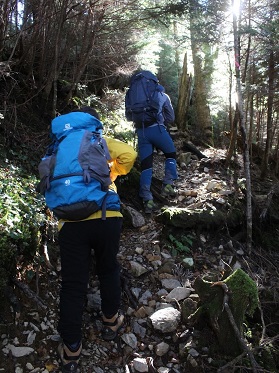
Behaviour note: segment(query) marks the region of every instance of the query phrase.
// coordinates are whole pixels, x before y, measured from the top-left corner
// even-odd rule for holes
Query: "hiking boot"
[[[62,369],[62,373],[75,373],[79,372],[78,365],[81,353],[82,346],[81,343],[77,351],[73,352],[65,345],[62,342],[58,347],[58,352],[62,365],[61,363]]]
[[[163,185],[161,192],[161,196],[165,197],[169,197],[173,198],[177,196],[177,192],[174,190],[173,186],[169,184],[164,184],[166,185]]]
[[[156,209],[156,206],[153,200],[147,200],[149,201],[145,201],[143,202],[144,206],[145,213],[150,214]]]

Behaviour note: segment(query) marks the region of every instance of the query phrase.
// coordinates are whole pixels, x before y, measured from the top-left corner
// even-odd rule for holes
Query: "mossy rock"
[[[214,210],[200,209],[193,209],[173,207],[169,207],[162,210],[161,214],[158,216],[158,220],[165,224],[180,228],[189,229],[198,226],[208,228],[206,229],[227,225],[225,226],[234,227],[240,224],[243,219],[244,214],[242,210],[238,208],[227,210],[223,209],[212,211]]]

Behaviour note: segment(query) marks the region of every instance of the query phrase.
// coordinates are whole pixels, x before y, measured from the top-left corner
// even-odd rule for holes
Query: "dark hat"
[[[93,116],[99,120],[100,120],[100,116],[99,115],[95,109],[89,106],[86,106],[82,107],[78,110],[75,111],[80,112],[84,112],[89,114]]]

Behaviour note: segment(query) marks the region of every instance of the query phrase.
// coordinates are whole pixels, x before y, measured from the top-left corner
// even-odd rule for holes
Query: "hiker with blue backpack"
[[[132,76],[130,82],[130,86],[126,94],[125,101],[125,111],[126,119],[134,123],[138,141],[138,148],[141,165],[140,187],[139,194],[143,201],[145,213],[152,213],[156,208],[151,190],[152,179],[153,155],[154,148],[161,150],[165,157],[165,164],[164,177],[162,181],[162,185],[161,196],[168,198],[172,198],[176,196],[176,191],[173,186],[174,182],[177,178],[176,151],[173,141],[168,131],[168,126],[174,122],[175,118],[174,111],[169,97],[164,91],[157,78],[152,72],[144,70]]]
[[[41,181],[37,190],[45,196],[46,204],[58,219],[58,237],[61,259],[61,272],[60,313],[58,328],[62,341],[58,349],[62,365],[62,373],[77,372],[82,348],[82,318],[89,280],[91,257],[93,250],[96,263],[96,270],[100,285],[102,320],[102,338],[107,341],[113,340],[116,336],[124,321],[124,315],[120,308],[121,295],[120,268],[117,258],[122,226],[122,215],[120,209],[120,201],[114,182],[119,175],[126,175],[132,168],[137,155],[133,148],[127,144],[118,140],[102,136],[103,125],[96,111],[89,106],[82,109],[59,116],[52,121],[51,128],[53,143],[39,165],[39,169]]]

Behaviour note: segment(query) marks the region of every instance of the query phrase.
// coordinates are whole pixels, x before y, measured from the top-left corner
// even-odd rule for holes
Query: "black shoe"
[[[81,344],[79,348],[76,352],[72,353],[75,355],[71,356],[71,352],[62,342],[58,347],[58,352],[61,362],[62,369],[62,373],[75,373],[79,372],[78,365],[81,353],[82,346]],[[66,354],[65,348],[68,350]]]

